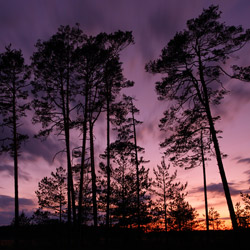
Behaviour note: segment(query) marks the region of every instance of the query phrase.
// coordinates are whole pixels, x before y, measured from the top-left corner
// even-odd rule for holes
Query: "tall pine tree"
[[[18,157],[20,154],[21,144],[28,139],[28,136],[19,132],[22,125],[21,119],[27,115],[26,111],[30,109],[30,105],[27,100],[28,96],[27,86],[29,85],[30,71],[29,67],[25,63],[21,50],[16,50],[11,48],[10,44],[6,49],[6,51],[0,54],[0,108],[1,122],[0,127],[2,130],[0,137],[1,148],[0,152],[9,152],[14,161],[14,181],[15,203],[15,227],[18,227],[19,223],[19,208],[18,185]]]
[[[162,51],[160,58],[147,64],[146,68],[147,72],[167,74],[160,81],[156,83],[156,89],[160,99],[168,99],[171,103],[171,108],[164,113],[164,117],[161,122],[165,128],[174,123],[177,117],[184,116],[188,116],[198,107],[202,114],[208,125],[213,143],[219,170],[225,194],[233,228],[237,230],[237,223],[236,219],[226,176],[222,160],[222,156],[215,127],[215,118],[212,113],[212,107],[219,104],[226,93],[221,77],[226,75],[223,66],[232,54],[242,48],[250,40],[250,34],[249,30],[244,32],[241,26],[228,26],[224,23],[218,22],[221,14],[217,6],[212,5],[208,9],[204,9],[201,15],[197,18],[187,21],[187,29],[176,34]],[[164,142],[161,147],[165,147],[168,145]],[[189,109],[190,113],[184,112]]]

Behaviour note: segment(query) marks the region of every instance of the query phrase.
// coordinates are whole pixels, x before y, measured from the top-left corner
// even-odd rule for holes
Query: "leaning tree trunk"
[[[207,88],[204,77],[203,68],[203,67],[200,56],[199,57],[199,69],[200,79],[202,86],[204,101],[204,105],[206,112],[207,118],[209,123],[210,131],[212,138],[216,155],[218,165],[221,178],[228,207],[232,224],[234,230],[238,230],[238,226],[236,218],[232,201],[228,184],[224,169],[224,168],[222,160],[221,153],[217,137],[211,112],[209,100],[208,95]]]

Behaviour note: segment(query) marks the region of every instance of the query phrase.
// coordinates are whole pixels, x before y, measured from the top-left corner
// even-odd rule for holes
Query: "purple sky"
[[[219,4],[222,15],[222,21],[229,25],[241,25],[245,28],[249,28],[250,24],[249,12],[250,8],[250,1],[246,0],[209,1],[203,0],[83,0],[10,0],[6,1],[0,0],[0,51],[3,52],[5,46],[11,43],[14,48],[22,49],[27,63],[34,50],[34,45],[38,39],[45,40],[55,33],[60,25],[73,25],[78,22],[84,32],[90,35],[95,35],[101,32],[113,32],[119,29],[125,31],[133,31],[135,44],[126,49],[122,54],[124,73],[126,78],[135,82],[135,86],[127,92],[137,98],[136,106],[140,109],[139,119],[145,122],[138,128],[139,144],[146,149],[145,158],[151,161],[147,166],[152,170],[161,160],[162,151],[159,147],[159,143],[163,137],[158,128],[158,124],[163,112],[167,107],[167,103],[158,101],[153,85],[160,76],[153,76],[145,72],[144,67],[147,62],[158,57],[162,49],[177,31],[183,30],[188,19],[198,16],[202,10],[212,4]],[[250,157],[249,153],[250,143],[250,135],[249,131],[250,123],[250,88],[249,84],[236,81],[227,81],[227,88],[231,91],[222,104],[215,112],[221,115],[222,119],[215,127],[224,131],[220,144],[223,152],[229,155],[224,161],[225,169],[234,203],[239,200],[239,192],[247,190],[250,185]],[[49,138],[45,143],[32,139],[25,145],[20,163],[20,209],[28,212],[35,209],[37,200],[34,192],[37,188],[38,181],[62,164],[65,168],[64,160],[62,157],[52,162],[53,155],[62,147],[55,138]],[[0,165],[0,225],[8,223],[13,216],[13,164],[7,155],[2,155]],[[208,163],[207,174],[209,206],[213,206],[220,212],[222,217],[228,217],[218,169],[215,160]],[[204,207],[201,169],[190,170],[186,171],[179,169],[178,176],[181,181],[188,181],[188,199],[191,205],[196,207],[201,217],[204,212]],[[250,46],[246,46],[239,56],[229,60],[231,64],[250,65]],[[96,127],[96,133],[97,157],[104,147],[102,143],[105,139],[104,130],[100,127]],[[36,131],[36,126],[31,126],[30,120],[25,120],[23,129],[32,136]],[[76,135],[73,140],[78,140]]]

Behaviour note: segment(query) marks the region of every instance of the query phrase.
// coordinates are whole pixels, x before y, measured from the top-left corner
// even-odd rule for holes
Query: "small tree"
[[[19,221],[19,211],[18,188],[18,157],[20,153],[21,144],[28,139],[28,135],[19,133],[20,128],[22,125],[21,118],[26,116],[26,111],[30,109],[30,105],[27,101],[28,95],[27,86],[29,85],[28,81],[30,77],[30,72],[29,68],[25,63],[21,50],[16,50],[11,48],[10,44],[4,53],[0,53],[0,113],[1,117],[0,122],[0,127],[3,132],[1,133],[0,140],[1,145],[0,152],[9,152],[14,161],[14,181],[15,203],[15,226],[18,227]]]
[[[239,222],[239,225],[244,228],[249,228],[250,222],[250,195],[247,193],[242,193],[241,191],[241,195],[240,193],[243,203],[244,201],[244,208],[242,208],[240,207],[240,203],[237,203],[236,210],[237,218]]]
[[[219,230],[222,225],[223,225],[223,221],[220,220],[220,216],[219,212],[214,209],[214,207],[211,207],[209,210],[208,216],[209,218],[209,225],[212,226],[213,231],[214,230],[216,230],[214,229]]]
[[[241,206],[240,202],[237,202],[235,206],[235,211],[238,225],[240,226],[238,227],[244,228],[248,228],[249,222],[249,217],[250,219],[249,212],[249,211],[241,207]]]
[[[19,216],[18,221],[20,227],[22,227],[29,226],[31,222],[31,218],[28,217],[24,212],[23,210]],[[14,217],[11,223],[11,225],[16,225],[15,219]]]
[[[56,169],[56,173],[52,172],[51,173],[51,177],[44,177],[38,184],[38,190],[34,192],[36,193],[38,199],[38,203],[41,209],[46,209],[53,215],[58,216],[59,214],[59,219],[61,223],[62,221],[62,215],[63,215],[65,211],[64,207],[66,203],[66,171],[61,167],[60,167]]]
[[[169,230],[168,229],[167,227],[168,217],[168,203],[175,198],[177,194],[185,190],[187,183],[183,185],[179,182],[174,182],[177,176],[177,171],[174,172],[174,174],[170,175],[169,171],[170,167],[170,164],[166,165],[164,156],[161,162],[161,165],[157,165],[157,169],[154,168],[153,170],[155,177],[154,186],[158,189],[154,190],[154,191],[159,198],[158,200],[157,198],[157,207],[159,211],[159,216],[160,220],[163,219],[164,223],[165,231]]]
[[[170,202],[168,211],[169,215],[169,221],[170,227],[171,229],[180,231],[187,230],[193,230],[195,227],[197,223],[195,220],[198,215],[198,214],[194,208],[192,208],[190,204],[186,201],[185,200],[185,195],[183,194],[178,194],[172,202]]]
[[[44,211],[40,208],[36,210],[33,214],[31,218],[31,223],[33,224],[40,225],[44,224],[48,224],[50,220],[50,215],[49,211]]]
[[[112,207],[110,213],[110,224],[118,224],[123,227],[128,226],[130,223],[128,218],[130,213],[131,197],[133,192],[131,193],[131,180],[133,180],[131,173],[131,153],[134,148],[132,143],[125,141],[118,140],[112,143],[111,143],[109,148],[110,152],[110,156],[112,163],[110,166],[111,174],[111,178],[110,189],[111,187],[110,206]],[[107,203],[107,191],[104,192],[101,198],[104,206],[104,208]],[[105,164],[101,162],[100,166],[105,178],[107,174]],[[104,187],[103,190],[107,189],[107,181],[101,180]],[[107,156],[105,150],[105,154],[101,155],[101,158],[105,159]]]
[[[245,205],[245,209],[248,210],[250,210],[250,195],[246,193],[242,193],[241,191],[241,194],[240,194]]]

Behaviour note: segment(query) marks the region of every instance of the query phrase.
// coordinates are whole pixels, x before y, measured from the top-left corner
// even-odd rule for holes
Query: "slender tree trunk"
[[[223,186],[226,199],[229,211],[232,224],[234,230],[238,230],[238,226],[235,214],[233,205],[227,180],[225,173],[221,155],[221,153],[217,137],[211,112],[210,107],[208,95],[203,72],[203,67],[200,56],[199,57],[199,68],[200,78],[202,86],[204,98],[204,103],[208,120],[210,128],[210,132],[212,137],[213,142],[215,151],[220,174],[222,181]]]
[[[71,190],[72,180],[71,182],[72,177],[71,168],[71,163],[69,147],[69,139],[67,135],[67,130],[65,127],[65,137],[66,145],[67,161],[67,175],[68,193],[68,223],[71,224],[71,194],[72,194]]]
[[[60,194],[60,198],[59,209],[59,221],[61,225],[62,219],[62,200],[61,196],[62,198],[62,194]]]
[[[203,143],[203,139],[202,130],[201,132],[201,150],[202,162],[203,172],[204,188],[204,192],[205,206],[206,222],[206,228],[208,232],[209,230],[209,225],[208,208],[207,193],[206,176],[205,165],[204,148]]]
[[[76,224],[76,213],[75,198],[74,185],[72,171],[71,159],[70,140],[70,126],[69,105],[69,79],[68,77],[67,84],[66,103],[66,127],[65,129],[66,143],[67,159],[70,172],[70,180],[71,184],[70,185],[71,191],[72,205],[73,219],[73,223]]]
[[[164,200],[164,218],[165,230],[167,233],[167,211],[166,196],[166,192],[165,179],[164,178],[165,178],[163,174],[163,179],[164,188],[163,192],[164,198],[163,196]]]
[[[75,197],[73,181],[72,171],[71,160],[71,154],[69,142],[69,131],[65,131],[67,135],[66,136],[66,150],[67,156],[68,174],[69,182],[71,197],[73,217],[73,222],[75,225],[76,221],[76,214],[75,201]]]
[[[90,144],[90,149],[91,167],[92,185],[92,194],[93,210],[94,226],[96,229],[97,225],[97,209],[96,192],[97,191],[96,184],[96,178],[95,169],[94,152],[94,139],[93,130],[93,126],[91,123],[91,121],[89,121],[89,126]]]
[[[70,230],[71,220],[71,167],[70,152],[68,146],[69,142],[68,133],[68,128],[66,112],[64,92],[63,83],[61,79],[61,89],[62,105],[62,109],[64,126],[65,140],[67,156],[67,194],[68,204],[67,209],[68,207],[67,216],[67,220]]]
[[[125,211],[125,168],[123,164],[122,181],[122,226],[125,226],[125,220],[126,216]]]
[[[19,226],[19,206],[18,187],[18,146],[17,129],[16,110],[16,89],[15,82],[13,82],[13,104],[12,102],[13,108],[13,148],[14,166],[14,179],[15,205],[15,224],[16,230]]]
[[[64,123],[65,143],[66,147],[67,165],[67,182],[68,188],[67,192],[68,198],[68,220],[69,226],[71,223],[71,203],[72,201],[73,219],[74,224],[76,220],[75,215],[76,215],[75,210],[75,203],[74,192],[73,181],[72,170],[71,161],[70,142],[69,122],[69,106],[68,108],[69,102],[68,98],[69,99],[68,95],[69,87],[67,83],[66,92],[66,99],[63,86],[63,82],[61,82],[61,88],[62,104],[62,108]]]
[[[83,125],[83,129],[82,148],[82,152],[81,163],[80,182],[79,192],[78,217],[78,224],[80,225],[82,221],[82,208],[83,190],[83,181],[84,173],[85,155],[86,148],[87,130],[87,125],[88,101],[88,90],[86,90],[85,103],[84,118]]]
[[[167,206],[165,200],[164,203],[164,218],[165,228],[166,233],[167,231]]]
[[[109,91],[108,91],[107,92],[107,200],[106,217],[106,227],[109,228],[110,218],[110,171],[111,173],[110,166],[110,110]],[[107,85],[107,91],[108,89],[108,87]]]
[[[65,106],[66,116],[64,117],[65,119],[65,132],[67,160],[68,164],[68,168],[70,176],[69,175],[70,181],[71,197],[73,217],[73,223],[76,224],[76,214],[75,197],[74,186],[72,170],[71,158],[70,141],[70,110],[69,112],[70,104],[70,99],[69,101],[70,95],[70,90],[71,92],[70,85],[70,59],[69,44],[69,40],[67,50],[68,50],[67,59],[67,69],[66,88],[66,101]]]
[[[68,204],[66,205],[68,205],[67,209],[68,207],[67,215],[67,219],[69,226],[71,223],[71,193],[70,182],[70,178],[69,167],[67,164],[67,194]]]
[[[138,229],[140,229],[140,188],[139,171],[139,163],[138,159],[137,142],[136,131],[134,115],[133,103],[131,100],[132,112],[131,110],[132,116],[133,130],[134,138],[135,154],[136,172],[136,178],[137,196],[137,217]]]

